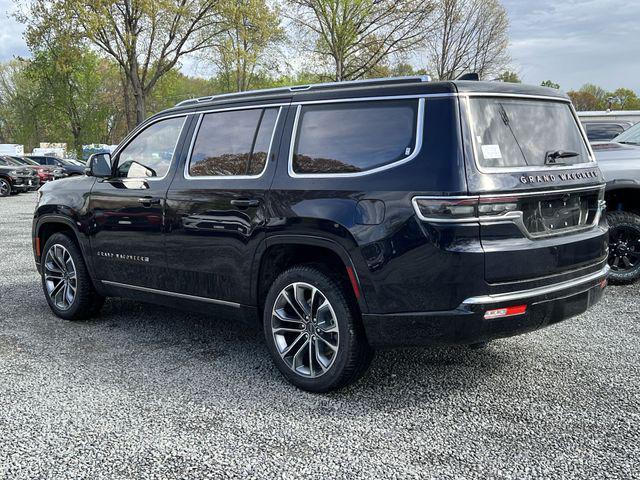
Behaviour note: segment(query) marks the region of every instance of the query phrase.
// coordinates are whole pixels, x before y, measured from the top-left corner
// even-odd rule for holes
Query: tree
[[[590,111],[597,110],[601,109],[599,101],[597,97],[593,93],[582,91],[569,91],[567,93],[577,111]]]
[[[43,112],[42,116],[50,120],[51,130],[57,133],[57,138],[66,137],[65,133],[70,132],[72,136],[72,143],[78,155],[82,156],[82,144],[91,142],[100,135],[100,130],[115,107],[103,101],[103,81],[107,71],[101,68],[101,62],[96,53],[86,48],[54,42],[44,48],[34,52],[34,57],[27,70],[28,74],[38,85],[42,93]]]
[[[546,80],[541,83],[541,86],[546,87],[557,89],[560,89],[560,85],[550,80]]]
[[[214,27],[219,23],[217,12],[218,0],[32,0],[30,16],[22,18],[28,23],[27,36],[30,45],[37,45],[45,32],[60,26],[76,32],[78,38],[85,38],[115,60],[122,70],[128,82],[135,101],[135,116],[138,123],[142,122],[146,116],[146,99],[160,78],[176,66],[184,55],[198,51],[210,46],[212,37],[218,33]]]
[[[426,26],[431,18],[433,9],[432,0],[288,0],[293,11],[288,15],[298,28],[303,40],[304,48],[318,57],[321,63],[329,67],[332,72],[331,76],[334,81],[352,80],[366,77],[379,65],[391,57],[410,51],[423,42],[429,30]]]
[[[502,70],[510,60],[507,53],[508,40],[507,36],[508,20],[506,12],[498,0],[438,0],[436,9],[439,21],[433,35],[427,39],[427,56],[436,76],[442,80],[454,79],[466,72],[477,72],[481,78],[492,77]]]
[[[498,76],[498,81],[509,83],[522,83],[522,82],[517,73],[513,71],[506,70]]]
[[[640,109],[640,100],[634,91],[630,89],[626,88],[619,88],[607,95],[612,99],[612,109],[627,110],[631,110]]]
[[[280,11],[276,8],[272,8],[263,0],[224,0],[220,8],[222,33],[213,51],[214,59],[222,78],[226,81],[226,91],[244,91],[253,88],[256,75],[262,72],[276,70],[278,63],[279,45],[284,41],[285,37],[284,31],[280,25]]]

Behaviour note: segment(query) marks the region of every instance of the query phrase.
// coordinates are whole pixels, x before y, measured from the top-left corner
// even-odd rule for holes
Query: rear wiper
[[[546,152],[545,156],[545,160],[544,165],[566,165],[565,163],[557,161],[560,159],[575,157],[581,155],[577,152],[560,150],[550,151]]]

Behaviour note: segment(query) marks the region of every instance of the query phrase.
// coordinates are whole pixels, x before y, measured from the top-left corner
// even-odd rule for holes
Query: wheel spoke
[[[301,320],[305,318],[305,313],[300,307],[295,299],[291,299],[289,293],[283,290],[282,294],[295,313]]]
[[[293,318],[286,316],[284,310],[282,309],[277,309],[279,310],[274,310],[274,316],[279,320],[283,322],[287,322],[294,323],[303,324],[303,320],[299,318]]]
[[[293,342],[292,342],[282,351],[280,353],[283,358],[289,354],[293,349],[299,341],[301,339],[304,337],[304,333],[300,333],[294,340]]]
[[[319,339],[328,347],[333,351],[336,352],[338,348],[331,343],[327,340],[321,335],[317,335],[318,340]]]
[[[314,372],[313,359],[314,361],[313,352],[313,343],[316,343],[309,340],[308,345],[308,352],[309,370],[309,374],[313,377],[315,373]]]
[[[304,332],[304,328],[292,328],[282,327],[278,327],[273,329],[273,332],[277,334],[280,333],[297,333]]]

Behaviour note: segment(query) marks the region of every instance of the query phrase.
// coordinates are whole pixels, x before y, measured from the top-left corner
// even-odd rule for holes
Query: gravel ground
[[[639,286],[611,287],[602,302],[582,316],[532,334],[494,342],[483,351],[464,348],[410,349],[379,353],[366,377],[352,388],[328,395],[307,394],[288,385],[271,363],[258,333],[214,318],[118,299],[107,300],[102,317],[88,323],[72,323],[53,317],[43,297],[31,254],[30,231],[35,195],[25,194],[0,201],[0,478],[198,478],[202,477],[283,478],[640,478],[640,315]]]

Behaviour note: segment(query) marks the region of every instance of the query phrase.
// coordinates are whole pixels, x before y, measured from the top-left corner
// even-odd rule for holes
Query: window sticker
[[[499,145],[481,145],[482,152],[484,159],[501,159],[502,157],[501,151]]]

